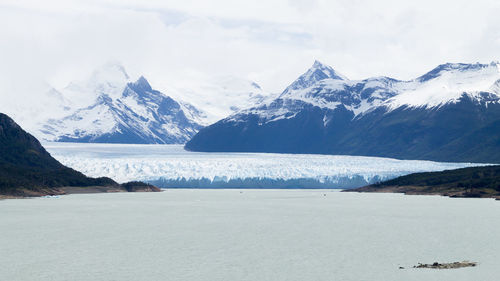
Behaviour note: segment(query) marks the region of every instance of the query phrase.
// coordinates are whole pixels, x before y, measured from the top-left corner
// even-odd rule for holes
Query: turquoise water
[[[455,199],[433,196],[406,196],[399,194],[365,194],[310,190],[194,190],[178,189],[157,193],[134,193],[71,195],[58,198],[44,198],[0,201],[0,280],[49,280],[53,281],[104,280],[249,280],[268,281],[285,280],[454,280],[497,280],[500,273],[498,262],[500,255],[500,202],[488,199]],[[450,270],[414,269],[410,266],[422,263],[463,261],[468,260],[479,262],[478,267]]]

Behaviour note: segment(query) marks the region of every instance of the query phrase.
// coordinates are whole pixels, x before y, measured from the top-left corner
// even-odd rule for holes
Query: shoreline
[[[398,193],[406,195],[419,195],[436,196],[440,196],[452,198],[476,198],[489,199],[500,200],[500,195],[493,194],[489,193],[482,193],[472,192],[465,190],[461,189],[451,190],[446,190],[442,191],[434,190],[432,186],[395,186],[384,186],[382,187],[378,186],[370,185],[368,186],[346,190],[342,190],[342,192],[372,193]]]
[[[476,198],[500,200],[500,196],[494,195],[474,196],[467,196],[467,193],[461,190],[443,192],[431,191],[427,192],[422,190],[429,188],[428,186],[386,186],[382,187],[371,185],[358,188],[349,189],[333,188],[249,188],[189,188],[182,187],[178,188],[158,188],[154,186],[141,186],[140,189],[129,191],[121,185],[117,186],[100,186],[80,187],[72,186],[53,188],[48,189],[52,192],[40,192],[28,191],[25,196],[17,195],[12,195],[0,194],[0,200],[13,199],[21,199],[40,198],[46,196],[57,196],[77,194],[119,193],[125,192],[162,192],[170,190],[177,190],[181,189],[190,190],[233,190],[237,191],[246,190],[306,190],[310,191],[314,190],[324,192],[340,192],[363,193],[391,193],[407,195],[436,196],[441,196],[451,198]],[[23,192],[27,190],[22,189]]]
[[[127,186],[127,184],[120,184],[122,185],[104,186],[89,186],[87,187],[69,186],[53,188],[43,188],[38,191],[34,191],[23,188],[19,188],[19,192],[25,195],[14,195],[0,194],[0,200],[9,199],[20,199],[39,198],[45,196],[56,196],[76,194],[89,194],[106,193],[129,192],[162,192],[163,190],[155,186],[151,185],[135,185]]]
[[[500,201],[500,165],[494,165],[490,166],[473,167],[437,172],[428,172],[411,174],[383,182],[370,185],[354,189],[348,191],[357,192],[370,192],[403,193],[407,195],[439,195],[454,198],[492,198]]]

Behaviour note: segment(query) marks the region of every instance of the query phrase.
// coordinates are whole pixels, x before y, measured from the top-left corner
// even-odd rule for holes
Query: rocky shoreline
[[[458,189],[449,189],[443,190],[435,189],[429,186],[414,186],[410,185],[406,186],[396,186],[398,185],[381,186],[371,185],[363,187],[349,190],[342,190],[345,192],[357,192],[380,193],[402,193],[406,195],[433,195],[444,196],[452,198],[490,198],[500,200],[500,195],[492,191],[490,192],[477,192],[456,188]]]
[[[37,191],[24,188],[17,189],[18,193],[14,195],[8,194],[0,194],[0,199],[15,199],[30,198],[46,196],[51,196],[75,194],[83,194],[104,193],[127,192],[161,192],[162,190],[156,186],[141,182],[131,182],[127,183],[114,185],[102,186],[87,186],[83,187],[73,186],[69,186],[49,188],[42,188],[35,190]]]
[[[411,195],[440,195],[455,198],[492,198],[500,201],[500,164],[493,166],[473,167],[437,172],[417,173],[411,174],[387,181],[367,186],[345,191],[358,192],[400,193]]]

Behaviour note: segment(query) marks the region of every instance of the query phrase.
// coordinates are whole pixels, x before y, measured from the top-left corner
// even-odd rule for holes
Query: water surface
[[[104,280],[191,280],[237,280],[274,281],[279,280],[378,280],[382,281],[393,280],[498,280],[500,251],[500,202],[488,199],[455,199],[433,196],[406,196],[399,194],[365,194],[310,190],[190,190],[179,189],[156,193],[131,193],[76,195],[63,196],[57,199],[0,200],[0,279],[14,281],[49,280],[53,281]],[[467,260],[479,262],[479,267],[449,270],[412,269],[417,263],[448,262]]]

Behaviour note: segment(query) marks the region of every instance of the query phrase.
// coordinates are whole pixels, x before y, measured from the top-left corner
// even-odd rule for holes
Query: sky
[[[280,92],[318,59],[351,79],[359,79],[383,75],[405,80],[414,78],[445,62],[488,62],[500,59],[500,1],[490,0],[417,1],[307,0],[279,0],[251,1],[217,0],[212,1],[178,0],[147,1],[143,0],[44,0],[0,0],[0,95],[37,94],[47,83],[56,87],[63,87],[72,80],[82,79],[97,67],[110,61],[120,61],[132,76],[145,75],[153,85],[164,87],[182,80],[196,82],[198,77],[214,75],[231,75],[256,81],[268,92]]]

